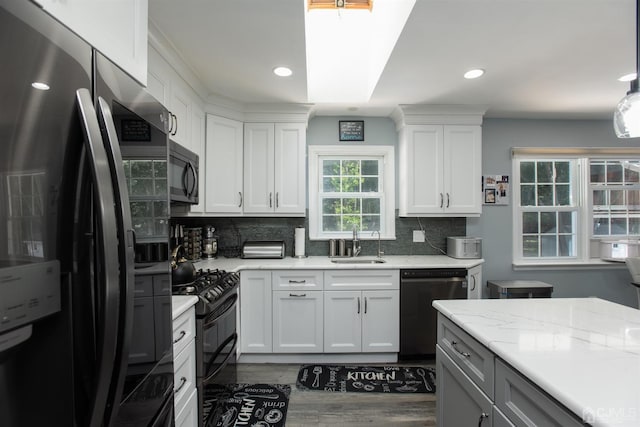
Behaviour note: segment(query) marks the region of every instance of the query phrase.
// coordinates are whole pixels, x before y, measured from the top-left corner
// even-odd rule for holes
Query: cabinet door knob
[[[489,417],[489,415],[483,412],[480,415],[478,423],[478,427],[482,427],[481,426],[484,420],[485,419]]]
[[[457,348],[457,344],[459,344],[455,341],[451,341],[451,344],[454,350],[463,356],[468,358],[469,357],[472,355],[470,353],[461,351]]]
[[[185,337],[186,333],[183,329],[180,333],[180,336],[173,341],[173,344],[175,344],[181,340]]]

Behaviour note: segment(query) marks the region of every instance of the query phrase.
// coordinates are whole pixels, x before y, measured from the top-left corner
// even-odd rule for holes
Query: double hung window
[[[514,264],[563,264],[584,263],[599,257],[598,242],[603,239],[640,238],[640,153],[603,149],[549,149],[548,154],[540,150],[514,149],[514,182],[516,186],[514,193]]]

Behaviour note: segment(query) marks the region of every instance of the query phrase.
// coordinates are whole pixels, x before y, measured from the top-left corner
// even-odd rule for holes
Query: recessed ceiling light
[[[636,79],[636,73],[631,73],[622,76],[618,78],[618,81],[623,82],[628,82]]]
[[[292,75],[292,71],[289,67],[280,66],[275,68],[274,69],[273,71],[275,75],[282,77],[287,77]]]
[[[36,89],[45,91],[50,89],[50,86],[45,83],[41,82],[33,82],[31,85],[32,87]]]
[[[464,78],[469,79],[474,79],[479,77],[483,75],[486,72],[482,69],[473,69],[468,71],[464,74]]]

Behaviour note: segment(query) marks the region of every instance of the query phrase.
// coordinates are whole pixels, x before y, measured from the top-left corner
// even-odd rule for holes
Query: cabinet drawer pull
[[[273,200],[273,194],[271,191],[269,194],[269,206],[270,208],[273,207],[272,198]]]
[[[186,333],[187,332],[183,330],[180,332],[180,336],[173,341],[173,344],[175,344],[177,343],[185,337]]]
[[[449,208],[450,206],[450,197],[449,193],[446,193],[447,197],[447,203],[446,207]]]
[[[291,280],[291,278],[288,282],[291,284],[302,284],[306,283],[306,280],[302,279],[304,280]]]
[[[276,206],[274,207],[278,208],[279,206],[279,192],[276,192],[276,197],[275,202],[276,200]]]
[[[440,208],[444,207],[443,206],[443,201],[444,203],[443,197],[443,193],[440,193]]]
[[[472,355],[470,353],[461,351],[457,348],[457,344],[459,344],[455,341],[451,341],[452,348],[457,352],[463,356],[468,358],[469,357]]]
[[[180,386],[179,384],[178,388],[174,389],[174,394],[178,394],[180,391],[184,386],[187,382],[187,381],[186,377],[182,376],[180,380]]]
[[[242,207],[243,203],[243,197],[242,192],[238,192],[239,196],[239,203],[238,207]]]
[[[361,306],[360,297],[357,297],[357,314],[360,314]]]
[[[479,418],[478,425],[478,427],[481,427],[483,420],[489,417],[489,415],[483,412],[482,412]]]
[[[367,311],[367,297],[364,297],[364,312],[366,315]]]
[[[306,297],[306,293],[304,294],[296,294],[290,293],[289,296],[292,297]]]

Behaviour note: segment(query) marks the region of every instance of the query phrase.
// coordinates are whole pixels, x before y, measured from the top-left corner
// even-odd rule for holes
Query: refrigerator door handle
[[[109,399],[112,404],[112,408],[117,408],[121,398],[129,361],[129,348],[133,331],[134,301],[135,273],[135,235],[132,223],[129,196],[120,146],[111,110],[108,104],[102,97],[98,97],[98,119],[103,131],[105,149],[110,166],[113,187],[116,206],[115,210],[118,234],[119,279],[119,293],[120,297],[119,312],[118,344],[115,362],[115,367]]]
[[[96,310],[99,315],[97,335],[101,339],[96,343],[97,365],[97,374],[92,408],[88,412],[91,416],[89,426],[109,425],[112,414],[107,414],[109,404],[110,388],[114,366],[113,362],[117,349],[119,302],[118,251],[113,242],[117,241],[117,224],[114,209],[115,202],[109,166],[90,91],[84,88],[76,90],[76,99],[90,165],[96,199],[94,206],[96,218],[96,228],[95,245],[97,256],[96,265],[99,272],[97,276],[96,290],[102,293],[103,308]],[[110,411],[116,410],[117,405],[111,405]]]

